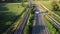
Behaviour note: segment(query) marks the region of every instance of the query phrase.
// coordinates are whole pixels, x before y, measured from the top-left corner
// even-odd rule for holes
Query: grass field
[[[0,4],[2,5],[6,4],[5,5],[6,6],[1,6],[0,9],[2,9],[2,11],[7,12],[11,12],[17,14],[17,15],[21,13],[24,9],[26,7],[23,7],[21,3],[7,3],[7,5],[5,2],[4,4]],[[5,10],[6,10],[7,11],[5,11]],[[1,12],[1,11],[0,10],[0,12]]]
[[[60,16],[60,11],[53,11],[52,6],[52,1],[39,1],[50,10],[54,12]],[[59,3],[59,7],[60,9],[60,5]]]
[[[10,26],[16,21],[25,8],[27,7],[28,3],[24,3],[24,5],[23,7],[21,3],[0,3],[0,34],[1,34],[5,31],[7,31],[5,30],[9,28],[9,26]]]

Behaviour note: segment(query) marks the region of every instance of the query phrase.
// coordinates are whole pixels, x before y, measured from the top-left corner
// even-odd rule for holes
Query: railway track
[[[29,8],[25,16],[21,22],[21,24],[19,24],[19,25],[14,33],[15,34],[24,34],[23,31],[25,27],[27,19],[28,19],[30,13],[29,10]]]
[[[49,17],[50,20],[59,28],[60,28],[60,23],[53,18],[49,15],[46,13],[44,14]]]

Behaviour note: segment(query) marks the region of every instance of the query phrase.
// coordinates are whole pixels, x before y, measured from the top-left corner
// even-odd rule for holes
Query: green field
[[[60,11],[53,11],[52,6],[52,1],[39,1],[50,10],[54,12],[60,16]],[[60,9],[60,5],[59,3],[59,7]]]
[[[14,23],[15,23],[17,19],[21,16],[25,8],[27,7],[28,3],[24,3],[24,5],[23,7],[21,3],[0,3],[0,34],[1,34],[6,31],[9,27],[10,26]]]

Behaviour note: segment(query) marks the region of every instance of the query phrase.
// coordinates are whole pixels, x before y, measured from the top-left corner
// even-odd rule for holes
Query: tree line
[[[0,3],[9,2],[23,2],[24,1],[25,2],[29,0],[0,0]]]

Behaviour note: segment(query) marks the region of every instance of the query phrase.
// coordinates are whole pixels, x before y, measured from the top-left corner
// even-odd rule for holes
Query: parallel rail
[[[15,34],[24,34],[23,31],[27,22],[28,16],[29,18],[30,12],[28,8],[28,11],[25,16],[21,22],[21,24],[19,24],[19,25],[14,33]]]
[[[54,19],[49,15],[46,13],[45,12],[46,17],[47,15],[51,21],[59,28],[60,28],[60,23]]]
[[[18,24],[18,26],[22,24],[23,20],[25,23],[23,24],[25,24],[27,19],[29,15],[29,10],[27,10],[25,17],[20,21],[22,22]],[[8,28],[6,32],[3,34],[13,34],[13,31],[11,29],[13,28],[14,24],[11,24],[13,25],[9,27],[11,28]],[[25,22],[24,20],[25,18]],[[27,9],[28,9],[28,8],[27,7]]]

